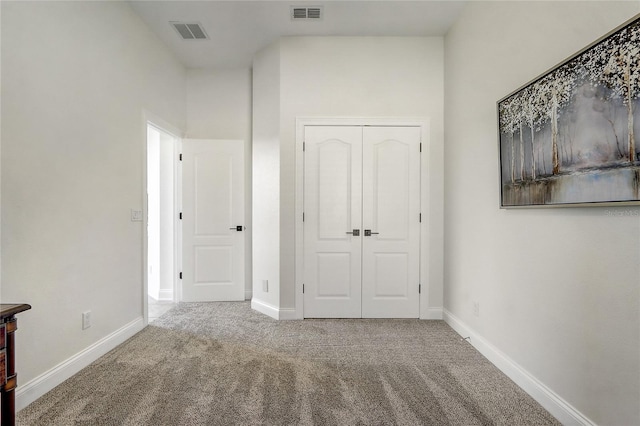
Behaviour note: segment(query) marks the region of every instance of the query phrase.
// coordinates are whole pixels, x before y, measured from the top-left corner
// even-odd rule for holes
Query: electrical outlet
[[[474,316],[479,317],[479,302],[475,301],[473,303],[473,312]]]
[[[91,311],[86,311],[82,313],[82,329],[84,330],[89,328],[90,326],[91,328]]]
[[[268,293],[268,280],[262,280],[262,291],[266,293],[267,291]]]
[[[141,210],[137,210],[131,209],[131,221],[134,222],[141,222],[143,218],[142,216],[142,212]]]

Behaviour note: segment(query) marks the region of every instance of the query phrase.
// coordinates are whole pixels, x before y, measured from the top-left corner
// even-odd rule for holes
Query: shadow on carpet
[[[18,413],[17,425],[473,425],[559,425],[553,417],[442,321],[400,320],[331,320],[277,321],[251,310],[248,302],[181,303],[136,335]]]

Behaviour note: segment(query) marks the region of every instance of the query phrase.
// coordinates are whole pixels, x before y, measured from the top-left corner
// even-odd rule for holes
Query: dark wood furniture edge
[[[5,326],[3,331],[6,331],[4,354],[5,352],[5,369],[6,381],[0,389],[0,424],[7,426],[15,426],[15,390],[17,386],[17,375],[15,369],[15,338],[14,334],[17,329],[17,319],[15,315],[32,308],[30,304],[0,304],[0,320]]]
[[[31,309],[31,305],[27,304],[0,304],[0,316],[3,318],[9,317],[24,311]]]

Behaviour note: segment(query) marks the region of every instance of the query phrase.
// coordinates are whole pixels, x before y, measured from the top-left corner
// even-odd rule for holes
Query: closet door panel
[[[363,238],[362,272],[362,316],[370,318],[418,318],[419,312],[420,182],[420,127],[364,127],[363,134],[363,227],[365,231]],[[371,230],[371,235],[366,234],[367,230]]]
[[[362,128],[353,126],[305,126],[304,223],[304,262],[305,266],[304,283],[304,316],[327,318],[357,318],[361,316],[361,260],[362,254],[361,237],[352,232],[361,230],[362,210]]]

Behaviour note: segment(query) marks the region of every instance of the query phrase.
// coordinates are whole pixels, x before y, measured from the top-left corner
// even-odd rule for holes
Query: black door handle
[[[241,225],[238,226],[229,228],[231,230],[235,230],[239,232],[243,231],[244,227]]]
[[[364,231],[364,235],[366,236],[377,235],[380,233],[378,232],[372,232],[371,230],[365,229]]]
[[[353,231],[349,231],[345,233],[348,234],[352,234],[354,236],[359,236],[360,234],[360,230],[358,229],[353,229]]]

